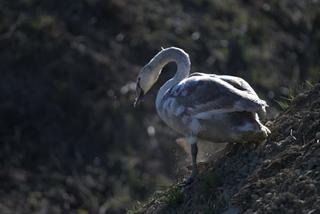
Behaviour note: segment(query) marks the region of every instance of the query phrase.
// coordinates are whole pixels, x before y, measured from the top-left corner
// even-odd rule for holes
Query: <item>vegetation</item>
[[[172,74],[175,68],[167,65],[159,82],[140,108],[132,109],[132,103],[135,95],[134,82],[140,67],[150,59],[161,47],[178,46],[189,52],[192,62],[192,70],[211,73],[237,75],[246,79],[270,105],[269,118],[275,117],[281,109],[277,102],[290,98],[290,90],[307,81],[311,84],[319,82],[320,19],[319,2],[310,0],[254,1],[211,0],[158,1],[104,0],[52,1],[38,0],[0,1],[0,62],[1,66],[0,91],[0,213],[123,213],[139,201],[145,201],[154,191],[165,189],[185,175],[179,171],[182,152],[173,142],[177,136],[160,121],[154,110],[154,96],[160,84]],[[167,205],[183,204],[188,198],[177,187],[170,195]],[[207,175],[221,184],[220,174]],[[209,195],[213,201],[220,197],[219,193]],[[214,184],[203,182],[204,189]],[[226,207],[223,199],[218,207]]]

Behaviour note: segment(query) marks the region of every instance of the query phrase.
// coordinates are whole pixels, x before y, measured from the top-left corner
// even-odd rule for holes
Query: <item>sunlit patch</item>
[[[120,92],[122,94],[126,94],[131,91],[134,91],[136,88],[136,83],[134,82],[128,82],[128,83],[121,87]]]
[[[147,132],[150,137],[153,137],[155,135],[156,131],[154,127],[152,126],[148,126],[147,128]]]
[[[194,32],[193,32],[191,36],[193,40],[199,40],[201,35],[200,32],[196,31]]]

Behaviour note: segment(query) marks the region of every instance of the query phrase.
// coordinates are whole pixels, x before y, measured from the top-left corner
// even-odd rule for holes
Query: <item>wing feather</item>
[[[198,118],[206,118],[210,115],[217,113],[234,112],[240,111],[255,112],[261,111],[267,105],[265,101],[261,100],[247,82],[241,82],[242,78],[236,79],[231,79],[230,76],[206,75],[202,75],[201,73],[197,73],[183,80],[168,92],[168,96],[175,98],[176,102],[180,105],[184,106],[187,110],[187,114],[191,115]]]

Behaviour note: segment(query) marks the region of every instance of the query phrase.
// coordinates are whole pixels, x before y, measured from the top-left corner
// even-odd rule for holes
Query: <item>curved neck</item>
[[[174,61],[177,65],[177,69],[176,74],[161,87],[158,93],[156,100],[156,104],[157,108],[159,106],[162,99],[165,94],[170,88],[178,83],[189,75],[191,63],[190,64],[190,59],[187,53],[182,50],[182,49],[172,47],[163,50],[158,53],[158,54],[149,62],[158,66],[157,70],[159,71],[159,75],[164,66],[169,63]]]

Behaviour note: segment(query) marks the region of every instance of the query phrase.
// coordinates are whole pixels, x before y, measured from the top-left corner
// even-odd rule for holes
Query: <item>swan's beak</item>
[[[144,95],[144,93],[141,87],[140,86],[139,81],[136,88],[136,91],[137,95],[134,102],[134,107],[136,107],[141,101]]]

